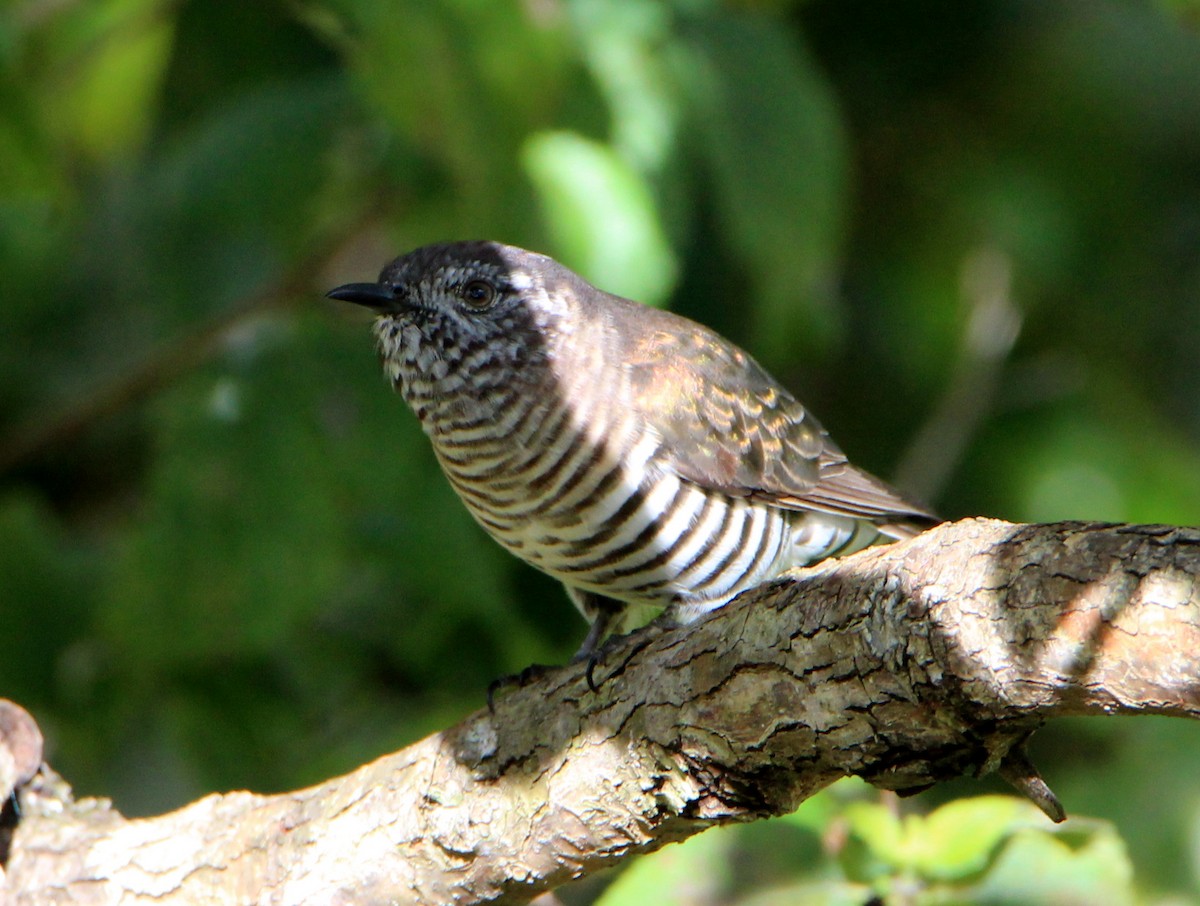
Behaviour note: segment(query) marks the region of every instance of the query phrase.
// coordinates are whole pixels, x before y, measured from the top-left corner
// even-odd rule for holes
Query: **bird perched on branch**
[[[592,657],[630,605],[656,605],[674,622],[686,623],[791,568],[915,534],[939,521],[931,512],[852,464],[805,408],[742,350],[697,322],[603,292],[549,257],[491,241],[427,245],[386,265],[377,282],[343,285],[327,294],[375,311],[375,332],[385,372],[417,415],[452,486],[483,529],[518,558],[558,579],[591,626],[577,657]]]

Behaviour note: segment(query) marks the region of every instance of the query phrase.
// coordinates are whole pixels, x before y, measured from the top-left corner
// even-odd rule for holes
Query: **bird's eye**
[[[483,280],[473,280],[463,285],[462,295],[466,302],[473,307],[482,309],[490,305],[496,299],[497,289],[490,283]]]

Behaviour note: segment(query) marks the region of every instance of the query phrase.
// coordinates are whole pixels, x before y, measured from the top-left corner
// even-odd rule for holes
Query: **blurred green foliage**
[[[597,906],[690,906],[697,903],[727,903],[733,906],[862,906],[868,902],[936,906],[975,903],[997,906],[1133,906],[1136,901],[1125,846],[1109,823],[1084,819],[1054,828],[1034,805],[1008,796],[979,796],[946,804],[925,815],[900,816],[895,796],[882,801],[859,782],[844,782],[807,800],[796,813],[775,821],[706,833],[649,856],[622,873],[597,900]]]
[[[390,256],[431,240],[487,236],[551,252],[601,286],[696,316],[748,347],[818,413],[857,462],[925,494],[943,513],[1197,523],[1200,507],[1200,15],[1192,0],[1148,4],[992,0],[971,4],[677,0],[315,0],[237,4],[143,0],[9,0],[0,11],[0,609],[0,693],[30,707],[50,735],[50,759],[85,793],[112,795],[128,813],[162,809],[214,788],[291,788],[343,770],[449,723],[480,703],[488,680],[534,661],[562,661],[584,630],[557,586],[510,559],[480,533],[444,483],[414,421],[378,376],[365,317],[320,298],[332,284],[370,278]],[[1035,740],[1043,769],[1071,812],[1114,819],[1136,866],[1130,883],[1120,842],[1103,823],[1054,834],[1011,802],[987,799],[900,820],[872,804],[816,799],[795,820],[705,835],[654,860],[704,857],[685,871],[718,902],[856,902],[916,882],[927,902],[1148,902],[1161,895],[1200,901],[1200,730],[1181,721],[1069,721]],[[646,859],[604,897],[613,906],[627,885],[671,886],[670,863]],[[981,789],[962,781],[905,804],[905,812]],[[771,866],[772,889],[746,882],[748,866]]]

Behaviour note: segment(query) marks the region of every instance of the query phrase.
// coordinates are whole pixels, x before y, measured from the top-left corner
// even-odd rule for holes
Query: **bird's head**
[[[544,354],[545,344],[560,326],[566,311],[563,296],[556,289],[567,269],[545,256],[486,240],[428,245],[395,259],[384,268],[376,283],[350,283],[329,291],[328,297],[363,305],[377,312],[376,333],[386,369],[396,383],[416,376],[440,381],[447,374],[472,370],[481,364],[502,362],[513,367],[525,366]]]

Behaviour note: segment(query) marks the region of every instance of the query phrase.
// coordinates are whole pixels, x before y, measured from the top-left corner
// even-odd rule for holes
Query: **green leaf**
[[[127,153],[139,146],[152,127],[172,49],[174,20],[167,0],[96,0],[49,14],[26,9],[0,28],[0,56],[18,83],[39,95],[38,120],[60,141],[58,152],[81,153],[97,163]]]
[[[904,828],[899,818],[890,807],[881,803],[860,802],[849,805],[844,814],[850,833],[846,843],[839,854],[839,861],[847,876],[854,881],[869,883],[903,868],[908,861]]]
[[[683,906],[703,902],[717,902],[730,877],[728,859],[732,837],[729,829],[714,829],[639,859],[623,872],[596,902],[595,906]]]
[[[942,806],[923,818],[906,823],[909,853],[913,865],[928,879],[960,880],[984,871],[991,863],[1003,842],[1018,829],[1033,827],[1044,831],[1049,830],[1044,816],[1034,805],[1014,797],[994,795],[960,799]]]
[[[842,881],[830,880],[786,885],[768,890],[736,901],[737,906],[862,906],[872,901],[872,890],[866,886]]]
[[[1060,829],[1053,827],[1033,805],[1010,796],[984,796],[952,802],[927,815],[898,816],[885,804],[855,803],[844,812],[851,833],[839,859],[850,880],[870,884],[877,890],[921,890],[919,903],[976,902],[994,904],[1129,903],[1131,867],[1123,844],[1107,823],[1075,819]]]
[[[528,204],[527,190],[516,159],[525,136],[548,123],[568,80],[565,18],[552,12],[537,15],[527,4],[448,0],[431,4],[422,0],[340,0],[352,37],[342,40],[366,100],[393,129],[393,140],[421,155],[423,168],[407,180],[406,189],[420,193],[438,190],[435,208],[449,233],[434,238],[498,238],[525,232],[516,214]]]
[[[661,304],[675,283],[676,263],[659,220],[652,192],[641,176],[610,147],[570,132],[544,132],[533,135],[526,144],[521,159],[537,193],[547,225],[561,259],[602,289],[650,304]]]
[[[72,122],[60,124],[60,128],[71,131],[91,156],[106,158],[128,151],[139,145],[151,127],[157,96],[170,54],[173,31],[169,17],[143,13],[137,21],[120,30],[114,30],[90,58],[83,72],[79,72],[62,108]]]
[[[746,265],[757,297],[755,348],[764,350],[764,359],[779,361],[801,349],[821,349],[841,329],[830,296],[838,266],[846,199],[846,141],[831,89],[805,49],[767,19],[718,11],[694,19],[685,30],[686,48],[676,56],[682,85],[688,90],[693,122],[691,136],[710,172],[726,237]]]
[[[621,156],[643,174],[655,174],[661,170],[677,142],[681,116],[681,92],[673,80],[663,47],[672,40],[670,5],[653,0],[630,0],[617,4],[600,0],[578,0],[569,6],[584,58],[606,102],[611,118],[612,146]]]
[[[972,889],[969,901],[1005,906],[1060,906],[1064,904],[1122,906],[1136,902],[1132,886],[1132,867],[1124,844],[1107,822],[1073,820],[1063,831],[1023,830],[1016,833],[982,881]]]

